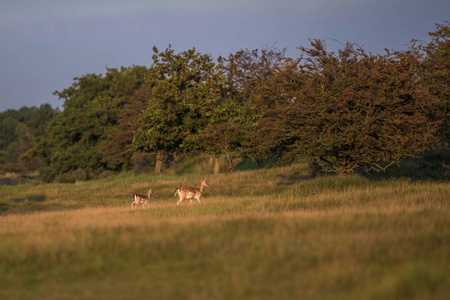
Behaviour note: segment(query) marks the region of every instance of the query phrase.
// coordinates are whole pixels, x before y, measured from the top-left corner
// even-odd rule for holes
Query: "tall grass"
[[[133,176],[124,174],[109,179],[71,184],[25,185],[1,188],[0,247],[0,299],[127,299],[134,298],[157,299],[446,299],[449,283],[450,259],[449,182],[413,181],[406,179],[372,180],[356,175],[344,177],[330,176],[311,178],[303,166],[258,170],[208,176],[209,187],[205,187],[201,205],[185,203],[177,207],[173,191],[180,185],[198,186],[205,173],[154,176],[148,175]],[[131,194],[144,191],[148,186],[155,189],[149,209],[130,210]]]

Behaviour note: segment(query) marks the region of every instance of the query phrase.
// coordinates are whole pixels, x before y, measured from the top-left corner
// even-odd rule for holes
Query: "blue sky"
[[[153,45],[164,51],[170,43],[177,52],[195,47],[201,53],[209,54],[215,59],[243,49],[258,49],[275,45],[279,49],[286,48],[288,57],[298,57],[300,53],[297,46],[309,46],[308,38],[325,39],[329,50],[340,46],[335,40],[353,42],[374,53],[383,53],[384,49],[405,50],[412,38],[429,42],[428,32],[435,31],[435,23],[443,23],[450,19],[450,0],[244,0],[148,0],[0,0],[0,112],[9,109],[18,109],[23,106],[39,106],[44,103],[49,103],[54,107],[62,107],[63,102],[51,93],[62,90],[73,84],[73,78],[89,73],[104,74],[106,67],[113,68],[136,65],[150,65]]]

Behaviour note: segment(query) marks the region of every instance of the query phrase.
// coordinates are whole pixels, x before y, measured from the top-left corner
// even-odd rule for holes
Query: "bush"
[[[96,179],[102,179],[113,178],[113,172],[109,170],[105,170],[107,171],[104,171],[98,175],[97,174]]]
[[[63,173],[65,174],[60,174],[56,176],[54,181],[58,183],[73,183],[75,182],[73,178],[71,177],[69,173]]]
[[[87,179],[87,175],[85,171],[82,169],[80,168],[74,171],[70,174],[70,178],[74,181],[73,182],[85,181]]]

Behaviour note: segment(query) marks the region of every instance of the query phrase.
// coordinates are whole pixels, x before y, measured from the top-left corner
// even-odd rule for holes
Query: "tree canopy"
[[[44,104],[39,107],[23,107],[18,110],[10,110],[0,113],[0,163],[4,172],[32,172],[39,168],[39,161],[35,158],[27,161],[21,160],[22,155],[35,145],[36,139],[45,135],[45,129],[49,122],[55,118],[60,113],[58,109],[54,109],[48,104]]]
[[[281,121],[275,127],[283,129],[291,150],[287,155],[294,156],[298,154],[314,157],[320,162],[325,170],[346,174],[359,167],[364,166],[381,170],[386,167],[382,163],[391,163],[403,157],[418,153],[422,153],[434,144],[436,131],[440,123],[430,117],[430,113],[436,109],[439,99],[433,96],[426,85],[421,79],[420,68],[420,56],[410,53],[397,53],[381,55],[368,54],[362,49],[348,43],[336,53],[326,51],[324,41],[314,39],[311,43],[312,48],[300,48],[305,54],[304,63],[298,73],[302,80],[302,89],[292,90],[292,103],[282,108],[274,117]]]
[[[220,71],[209,55],[203,55],[193,49],[177,54],[170,47],[161,53],[154,47],[153,65],[145,84],[150,91],[147,107],[140,115],[133,142],[135,150],[160,153],[157,159],[161,160],[164,153],[171,152],[186,152],[197,147],[191,143],[193,137],[206,127],[209,122],[214,121],[215,116],[214,111],[216,107],[220,105],[220,89],[225,80]],[[158,164],[156,172],[159,172],[160,164]]]
[[[344,43],[337,51],[328,51],[324,40],[312,39],[308,47],[299,47],[299,58],[285,57],[285,51],[276,49],[242,50],[214,61],[210,55],[199,53],[195,48],[176,53],[170,46],[162,52],[155,48],[151,67],[136,66],[117,69],[108,68],[105,74],[88,74],[75,78],[72,86],[54,93],[64,100],[62,113],[45,106],[33,111],[33,115],[39,116],[37,120],[22,116],[25,112],[8,111],[0,115],[0,158],[4,164],[17,158],[17,153],[27,153],[22,157],[38,160],[41,179],[48,181],[64,178],[75,172],[79,175],[84,172],[86,178],[94,177],[106,170],[118,172],[132,168],[135,156],[152,154],[157,174],[169,157],[184,156],[195,153],[227,157],[231,170],[233,153],[253,159],[262,167],[265,162],[290,163],[305,157],[326,171],[347,174],[357,169],[382,170],[403,157],[419,155],[433,149],[448,149],[449,133],[449,67],[450,55],[449,28],[448,23],[438,24],[435,32],[430,33],[431,41],[427,44],[414,41],[407,51],[388,51],[375,55],[352,43]]]
[[[90,177],[97,175],[105,170],[119,170],[127,161],[126,156],[119,161],[113,153],[104,152],[111,139],[111,130],[117,126],[123,109],[132,102],[134,93],[140,86],[145,79],[146,67],[131,67],[133,68],[108,69],[105,76],[93,74],[89,74],[76,78],[71,87],[55,92],[64,102],[64,110],[47,126],[47,137],[39,139],[29,155],[39,157],[43,165],[40,171],[43,180],[53,180],[57,175],[68,174],[81,168]]]

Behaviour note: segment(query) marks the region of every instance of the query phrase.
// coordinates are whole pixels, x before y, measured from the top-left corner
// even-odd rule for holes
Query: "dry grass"
[[[358,176],[310,178],[301,167],[293,167],[210,176],[202,198],[203,205],[184,203],[177,207],[173,191],[179,185],[197,186],[204,174],[155,176],[119,176],[114,179],[70,185],[30,185],[2,188],[1,202],[5,214],[0,217],[0,299],[120,299],[140,298],[151,299],[445,299],[450,281],[450,235],[449,200],[450,184],[446,182],[412,182],[408,180],[371,181]],[[130,211],[131,195],[152,186],[155,191],[150,208]]]

